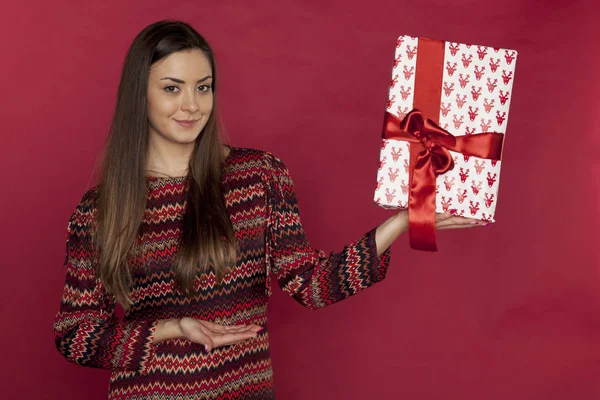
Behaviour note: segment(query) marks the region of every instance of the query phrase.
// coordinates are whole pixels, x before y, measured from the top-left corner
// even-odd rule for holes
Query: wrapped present
[[[401,35],[397,41],[385,116],[374,201],[383,208],[409,210],[409,231],[411,248],[435,251],[435,214],[450,210],[453,214],[486,221],[493,222],[498,195],[502,151],[508,118],[517,54],[515,50],[463,44]]]

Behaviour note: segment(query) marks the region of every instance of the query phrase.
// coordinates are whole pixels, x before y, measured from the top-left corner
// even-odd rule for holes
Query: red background
[[[499,1],[494,4],[478,1],[281,1],[256,4],[228,1],[143,1],[106,2],[24,1],[1,5],[2,61],[0,65],[2,140],[2,237],[2,352],[0,397],[7,399],[106,399],[109,372],[69,365],[54,348],[51,325],[62,293],[65,228],[71,212],[89,185],[92,166],[107,132],[124,54],[136,34],[147,24],[163,18],[181,18],[193,24],[214,46],[220,71],[220,107],[232,145],[270,150],[286,162],[296,183],[305,230],[313,246],[336,251],[392,214],[372,204],[380,135],[396,36],[405,34],[519,50],[504,157],[496,224],[483,228],[440,232],[438,254],[409,251],[406,235],[393,244],[393,258],[387,279],[362,294],[317,312],[307,311],[276,289],[269,310],[276,389],[279,399],[591,399],[600,397],[600,271],[597,246],[599,157],[598,92],[600,61],[597,44],[599,8],[590,1]]]

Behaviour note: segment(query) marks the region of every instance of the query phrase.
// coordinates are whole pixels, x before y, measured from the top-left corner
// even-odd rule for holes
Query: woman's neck
[[[146,170],[148,175],[159,176],[169,176],[171,177],[187,175],[189,167],[189,161],[193,152],[195,143],[185,144],[180,144],[154,138],[153,136],[150,136],[146,156]]]

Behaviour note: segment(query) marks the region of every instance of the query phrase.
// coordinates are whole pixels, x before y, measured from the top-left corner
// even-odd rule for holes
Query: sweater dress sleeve
[[[376,228],[371,229],[360,238],[347,245],[340,251],[327,254],[322,250],[311,247],[305,235],[300,218],[299,208],[293,183],[288,169],[280,159],[270,153],[266,152],[267,201],[266,256],[268,278],[272,272],[283,292],[289,295],[302,305],[310,309],[318,309],[343,300],[385,279],[390,260],[391,246],[378,257],[375,238]],[[270,279],[267,280],[267,290],[270,295]]]
[[[85,366],[121,371],[135,371],[144,373],[155,351],[152,341],[157,324],[156,320],[122,322],[114,313],[116,302],[115,297],[106,291],[97,276],[95,251],[91,238],[94,213],[93,199],[94,189],[92,187],[83,197],[70,218],[66,232],[66,252],[64,264],[66,265],[66,279],[59,310],[54,321],[54,336],[57,349],[67,360]]]

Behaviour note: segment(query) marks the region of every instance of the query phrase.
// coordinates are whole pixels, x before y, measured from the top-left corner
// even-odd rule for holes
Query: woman
[[[87,191],[71,216],[67,229],[66,278],[62,302],[54,324],[56,347],[70,362],[111,370],[109,399],[274,399],[274,382],[270,359],[267,323],[267,302],[270,291],[270,273],[274,274],[282,290],[309,309],[317,309],[347,298],[384,279],[389,264],[391,243],[407,228],[407,214],[402,211],[335,254],[311,248],[302,229],[296,197],[288,169],[280,159],[265,151],[221,145],[216,120],[216,97],[217,79],[213,55],[206,41],[189,25],[175,21],[161,21],[146,27],[135,39],[125,59],[111,131],[105,145],[100,183]],[[470,220],[445,214],[438,216],[437,229],[473,226]],[[123,322],[114,313],[117,302],[126,309]]]

